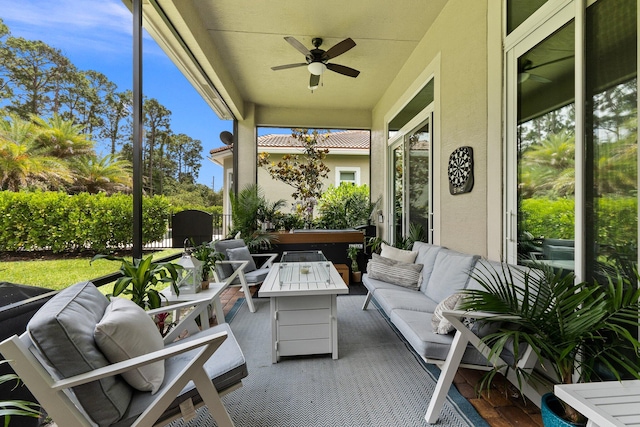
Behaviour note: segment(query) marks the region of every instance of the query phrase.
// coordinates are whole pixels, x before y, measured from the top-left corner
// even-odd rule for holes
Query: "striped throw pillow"
[[[423,264],[405,263],[397,261],[392,259],[386,258],[374,253],[368,264],[367,271],[369,277],[375,279],[411,289],[417,290],[420,285],[420,281]]]

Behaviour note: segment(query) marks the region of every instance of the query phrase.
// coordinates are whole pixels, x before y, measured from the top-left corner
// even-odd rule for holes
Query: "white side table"
[[[220,299],[220,294],[229,286],[225,283],[221,283],[211,282],[208,289],[195,293],[180,293],[180,295],[174,295],[171,285],[160,292],[166,299],[163,298],[162,301],[167,301],[170,303],[177,302],[185,302],[203,299],[210,299],[210,304],[213,308],[218,324],[225,323],[225,319],[222,305]],[[209,325],[208,313],[205,309],[200,315],[201,324],[203,329],[207,329]],[[178,314],[176,312],[175,317],[176,322],[178,319]]]
[[[587,427],[623,426],[640,425],[640,380],[630,380],[628,381],[613,381],[571,384],[563,385],[555,385],[554,392],[558,398],[570,405],[576,410],[588,418]]]

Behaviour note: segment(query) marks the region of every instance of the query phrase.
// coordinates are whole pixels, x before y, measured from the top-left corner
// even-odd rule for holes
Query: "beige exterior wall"
[[[374,110],[373,117],[371,158],[372,168],[381,168],[386,165],[388,155],[386,133],[386,124],[413,96],[429,79],[431,75],[435,76],[435,96],[434,127],[435,131],[434,164],[434,224],[436,228],[434,242],[456,250],[488,256],[488,212],[487,171],[496,168],[500,171],[501,163],[500,158],[488,160],[488,75],[487,71],[488,41],[488,0],[450,0],[434,24],[427,33]],[[475,184],[471,193],[453,196],[449,194],[447,171],[448,157],[454,149],[468,145],[474,149],[474,170]],[[389,169],[385,166],[385,172],[372,175],[372,194],[385,194],[390,177]],[[385,200],[385,222],[389,217],[389,201]],[[500,120],[500,113],[491,115],[493,120]],[[500,140],[491,142],[497,145],[499,154]]]
[[[369,184],[370,180],[369,156],[365,155],[335,155],[329,154],[324,162],[331,170],[327,179],[323,181],[323,189],[328,188],[330,184],[336,184],[336,168],[340,167],[349,168],[360,168],[360,184]],[[273,179],[265,168],[258,168],[258,184],[264,192],[267,199],[273,202],[283,198],[288,202],[286,207],[281,211],[289,213],[294,201],[291,195],[294,190],[292,187],[279,181]],[[270,160],[277,163],[283,157],[279,154],[271,154]]]

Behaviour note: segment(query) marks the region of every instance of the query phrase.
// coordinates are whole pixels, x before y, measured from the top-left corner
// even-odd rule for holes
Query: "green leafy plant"
[[[398,241],[393,244],[393,245],[380,237],[369,237],[366,242],[367,246],[371,248],[372,251],[379,254],[381,251],[382,243],[401,249],[408,250],[412,248],[414,242],[419,241],[426,241],[426,235],[423,227],[419,224],[411,223],[409,229],[409,233]]]
[[[331,185],[323,194],[318,203],[319,223],[320,227],[328,229],[343,229],[366,224],[369,222],[371,213],[373,209],[369,200],[369,187],[365,184],[358,186],[350,183],[342,182],[338,187]]]
[[[272,203],[266,200],[260,187],[255,184],[251,184],[242,189],[237,196],[232,193],[229,194],[231,203],[233,227],[229,234],[233,236],[239,232],[241,237],[250,249],[268,249],[271,245],[272,235],[261,230],[260,219],[265,217],[265,213],[271,213],[277,211],[278,207],[286,203],[282,200]]]
[[[540,265],[534,270],[524,272],[507,266],[499,272],[486,264],[484,271],[474,276],[483,289],[465,291],[466,295],[460,309],[494,314],[482,322],[497,324],[497,331],[484,337],[482,341],[490,347],[491,353],[498,355],[512,342],[514,355],[522,354],[524,343],[532,347],[548,375],[565,384],[573,383],[575,378],[580,382],[615,378],[619,380],[624,374],[640,378],[640,363],[637,357],[640,344],[629,330],[638,328],[640,292],[637,287],[638,274],[636,269],[632,278],[619,275],[608,278],[608,283],[603,284],[582,282],[575,284],[575,275],[555,271],[548,266]],[[520,381],[534,379],[528,371],[513,366]],[[566,419],[575,422],[581,415],[573,409],[565,405]],[[497,370],[503,367],[495,367],[484,380],[483,386],[489,386]],[[512,316],[507,323],[504,316]]]
[[[22,416],[40,418],[40,404],[22,400],[0,400],[0,415],[4,420],[4,426],[9,427],[11,416]],[[20,380],[18,376],[14,374],[5,374],[0,376],[0,385],[12,381],[16,381],[16,384],[19,384]],[[0,364],[7,363],[7,360],[1,360]]]
[[[122,275],[115,282],[112,296],[117,296],[121,294],[129,295],[132,301],[144,309],[153,309],[161,307],[161,297],[156,287],[161,284],[170,284],[177,296],[179,292],[177,283],[181,266],[170,262],[156,263],[152,262],[153,254],[143,259],[134,259],[131,261],[123,257],[102,254],[98,254],[92,258],[92,262],[98,259],[104,259],[120,261],[121,263],[120,271]]]
[[[193,249],[191,251],[191,255],[202,263],[202,280],[207,282],[213,268],[215,268],[215,263],[224,259],[224,254],[220,253],[215,250],[213,242],[209,243],[205,242],[199,245],[194,245],[192,240]]]
[[[359,266],[357,262],[357,258],[360,251],[359,247],[353,246],[349,246],[347,250],[347,253],[348,257],[351,261],[351,266],[352,272],[359,272]]]

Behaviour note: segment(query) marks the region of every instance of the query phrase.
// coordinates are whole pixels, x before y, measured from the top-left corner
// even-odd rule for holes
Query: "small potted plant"
[[[347,251],[348,258],[351,260],[351,280],[355,283],[360,283],[362,274],[359,268],[357,257],[361,249],[355,246],[350,246]]]
[[[202,263],[202,278],[201,289],[204,290],[208,289],[209,285],[209,281],[212,274],[212,269],[215,268],[215,263],[224,258],[223,254],[214,250],[214,243],[209,243],[203,242],[203,243],[193,248],[191,255]]]
[[[179,265],[168,262],[158,263],[152,261],[153,255],[147,257],[142,259],[133,259],[131,262],[123,257],[101,254],[93,256],[91,262],[97,259],[105,259],[119,261],[121,262],[120,272],[121,276],[115,281],[112,296],[117,296],[121,294],[130,295],[132,301],[144,309],[153,309],[161,307],[161,299],[159,291],[156,289],[156,285],[167,283],[172,287],[177,296],[179,293],[177,282],[179,276],[178,272],[182,267]]]

